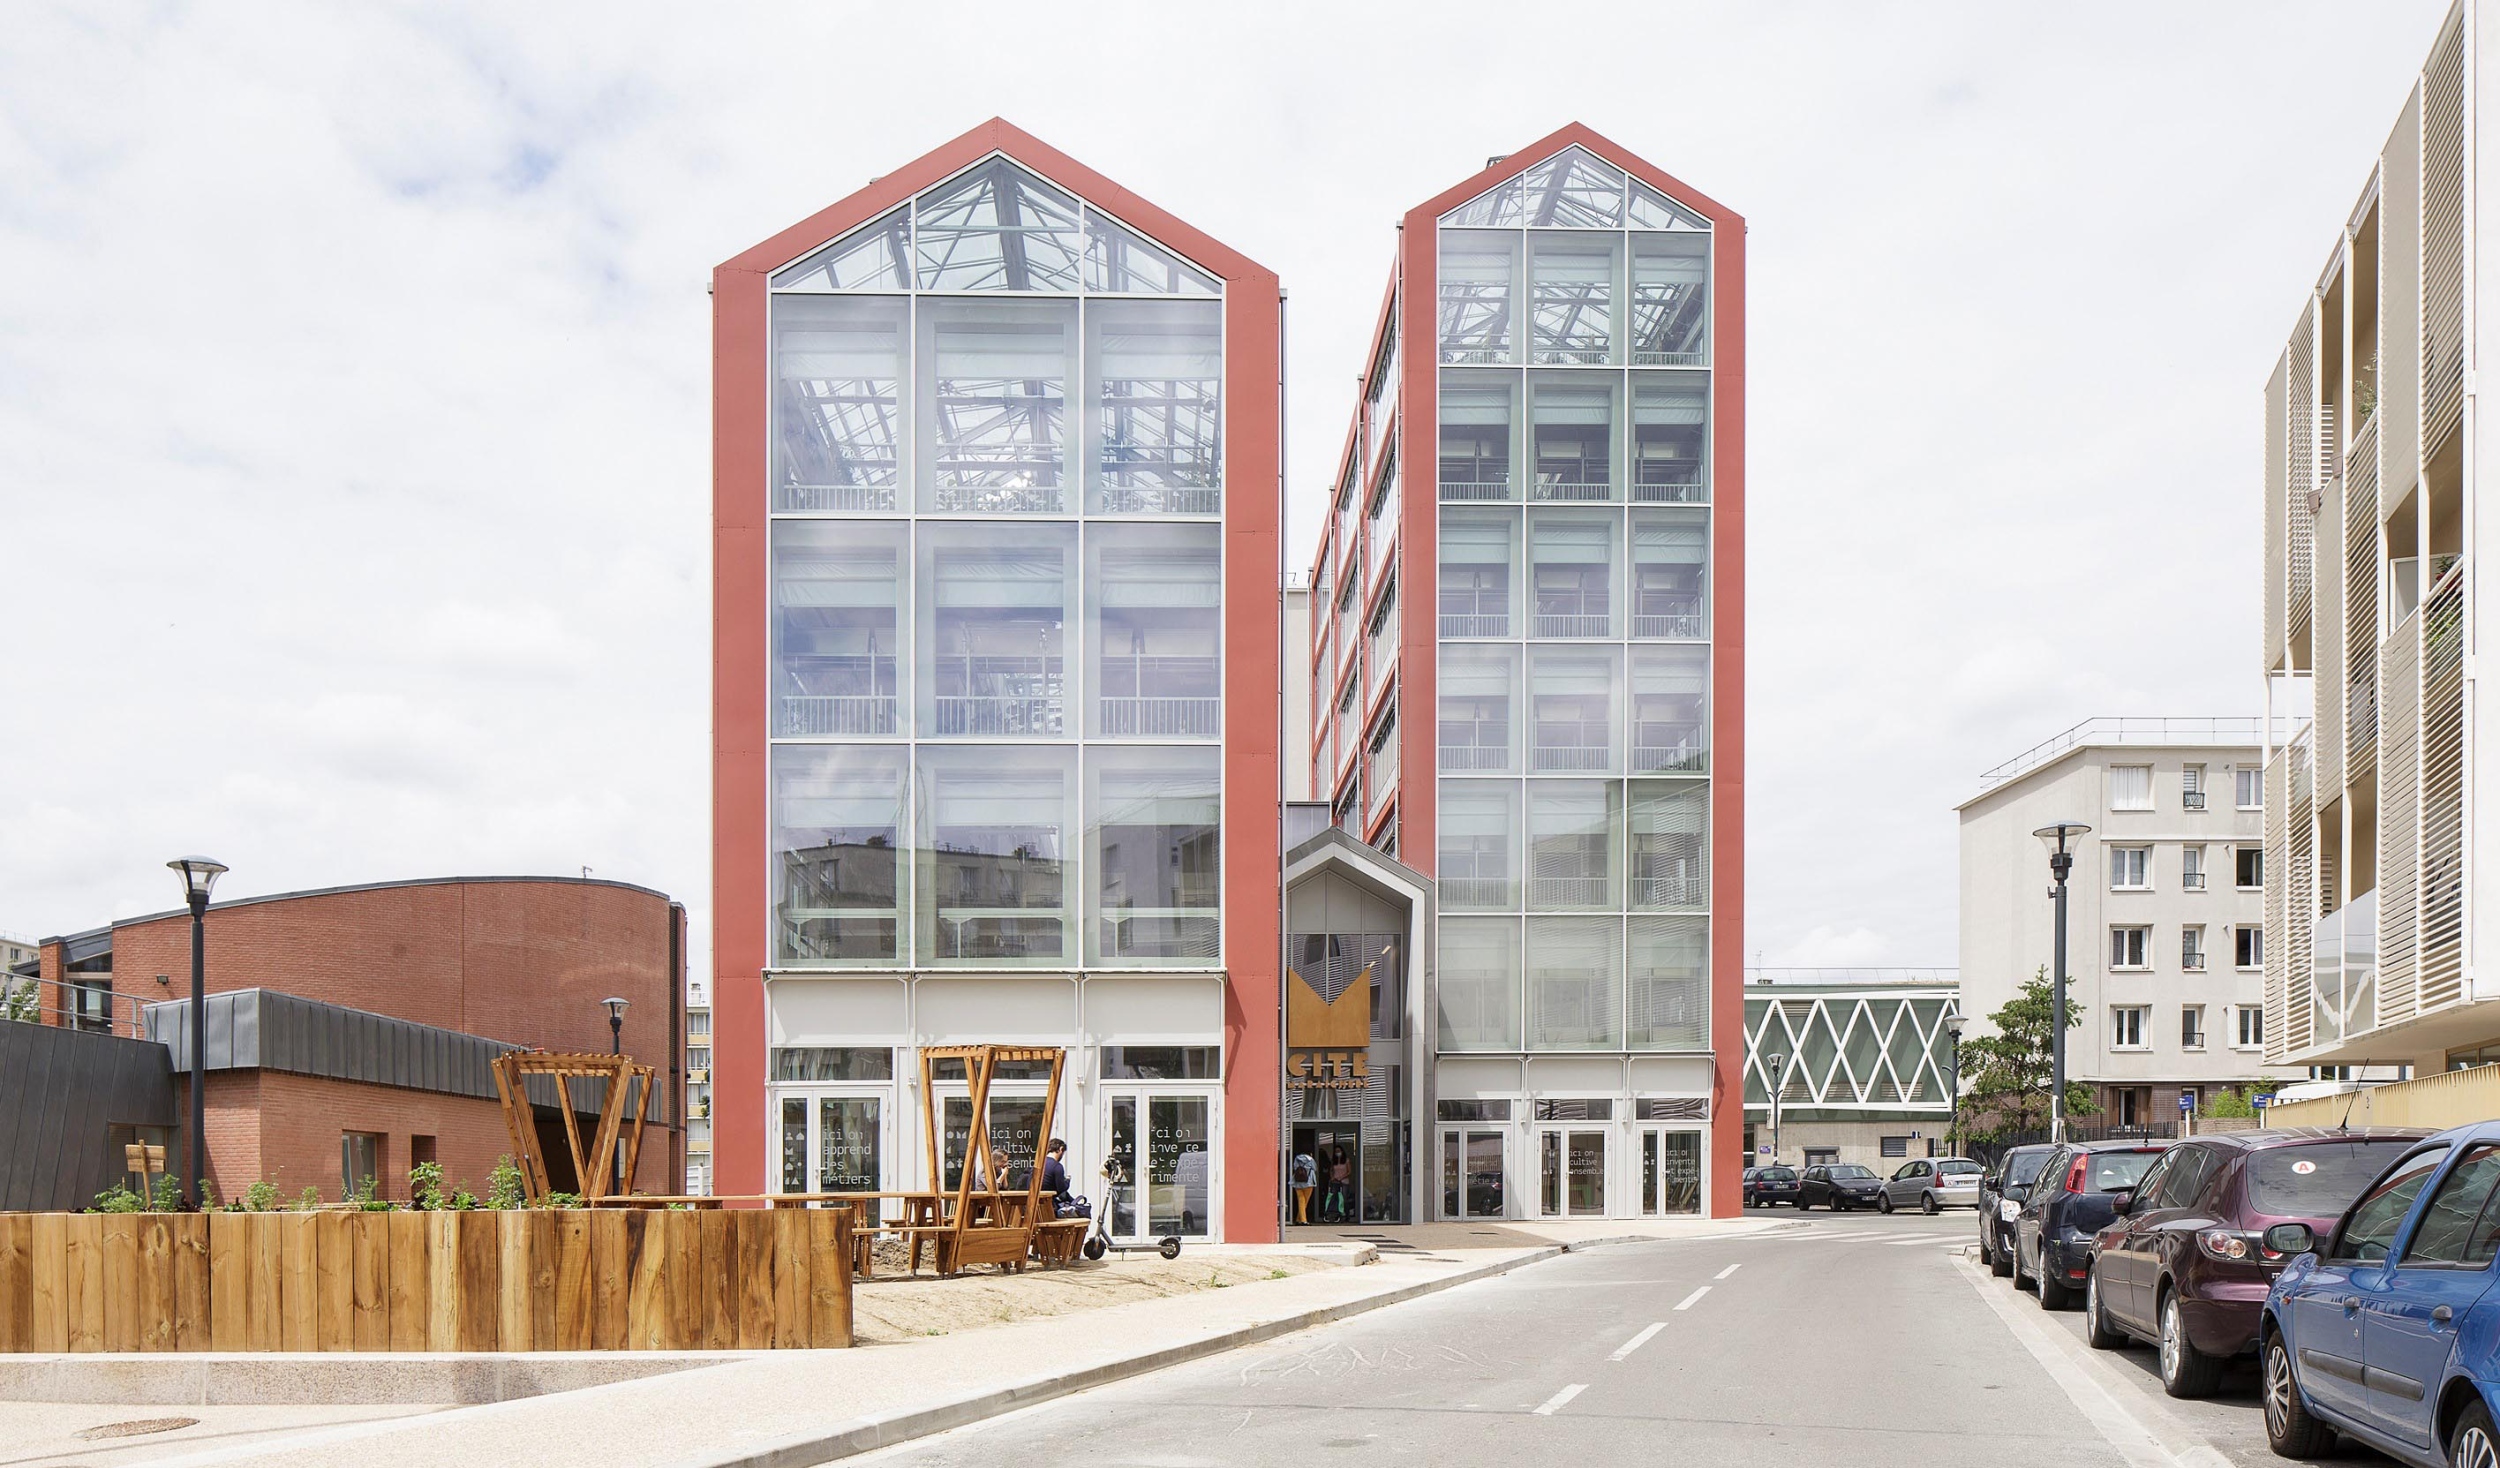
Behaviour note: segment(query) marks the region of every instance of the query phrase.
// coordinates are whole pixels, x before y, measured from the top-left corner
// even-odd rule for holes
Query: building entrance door
[[[1537,1127],[1539,1154],[1539,1215],[1547,1217],[1605,1217],[1606,1211],[1608,1128],[1591,1124],[1545,1124]]]
[[[1505,1180],[1506,1142],[1504,1130],[1496,1128],[1444,1127],[1441,1131],[1442,1218],[1451,1219],[1499,1219],[1507,1216]]]
[[[1703,1193],[1703,1134],[1699,1128],[1641,1127],[1638,1132],[1639,1186],[1640,1211],[1643,1216],[1698,1215]]]
[[[1115,1088],[1106,1093],[1104,1158],[1117,1165],[1120,1182],[1105,1182],[1102,1206],[1109,1209],[1109,1230],[1115,1239],[1131,1242],[1168,1237],[1207,1238],[1213,1235],[1212,1220],[1221,1203],[1220,1182],[1213,1165],[1217,1108],[1214,1093]]]
[[[790,1193],[853,1191],[870,1193],[890,1187],[886,1168],[892,1154],[891,1117],[887,1094],[881,1091],[783,1093],[779,1096],[779,1192]]]
[[[1348,1121],[1340,1123],[1296,1124],[1292,1129],[1294,1158],[1310,1157],[1311,1190],[1306,1200],[1297,1189],[1292,1196],[1289,1215],[1297,1224],[1350,1225],[1362,1220],[1361,1199],[1366,1195],[1360,1122]]]

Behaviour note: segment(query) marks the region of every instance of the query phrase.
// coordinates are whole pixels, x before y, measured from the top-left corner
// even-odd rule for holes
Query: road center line
[[[1563,1388],[1541,1405],[1533,1409],[1533,1415],[1552,1415],[1586,1389],[1585,1384],[1572,1384]]]
[[[1651,1324],[1636,1334],[1610,1355],[1609,1360],[1616,1362],[1622,1361],[1664,1329],[1664,1322]]]
[[[1682,1311],[1688,1309],[1709,1293],[1712,1287],[1707,1284],[1698,1288],[1672,1308],[1676,1311]]]
[[[1741,1268],[1741,1263],[1728,1265],[1714,1277],[1716,1280],[1723,1281],[1729,1278]]]

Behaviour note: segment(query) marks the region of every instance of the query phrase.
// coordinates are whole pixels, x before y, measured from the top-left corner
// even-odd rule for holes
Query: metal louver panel
[[[2461,417],[2464,366],[2463,273],[2464,181],[2462,147],[2464,84],[2461,15],[2435,46],[2423,81],[2421,314],[2422,322],[2421,445],[2424,459],[2434,458]]]
[[[2419,1009],[2426,1012],[2460,999],[2464,926],[2463,575],[2454,571],[2421,609],[2422,647],[2421,865],[2417,900],[2419,913]]]
[[[2285,534],[2288,521],[2287,469],[2288,353],[2280,356],[2268,380],[2264,394],[2263,585],[2262,667],[2271,670],[2283,665],[2285,648],[2285,599],[2286,585]]]
[[[2343,644],[2343,484],[2330,476],[2321,486],[2320,508],[2314,522],[2314,615],[2312,619],[2310,665],[2315,675],[2315,690],[2339,689],[2345,662]],[[2344,700],[2322,695],[2316,699],[2313,778],[2319,806],[2331,803],[2345,786]],[[2323,889],[2333,891],[2331,881]]]
[[[2315,518],[2309,501],[2316,486],[2316,442],[2315,303],[2305,309],[2291,340],[2284,451],[2286,456],[2285,553],[2288,578],[2285,637],[2294,644],[2304,640],[2309,629],[2312,569],[2311,544]]]
[[[2305,988],[2296,1007],[2288,983],[2289,936],[2286,903],[2289,749],[2277,749],[2264,771],[2263,922],[2263,994],[2265,1059],[2270,1063],[2282,1063],[2289,1047],[2293,1017],[2307,1012]]]
[[[2418,611],[2402,622],[2381,651],[2379,661],[2384,673],[2384,737],[2379,795],[2378,1024],[2384,1026],[2411,1018],[2417,1009],[2417,907],[2419,852],[2419,696],[2420,615]]]
[[[2377,767],[2379,733],[2377,627],[2380,599],[2377,533],[2378,431],[2375,417],[2361,429],[2349,461],[2344,522],[2344,600],[2343,670],[2334,687],[2341,686],[2346,780],[2357,784]]]
[[[2297,1051],[2314,1043],[2315,992],[2313,942],[2318,917],[2314,862],[2315,816],[2309,747],[2304,741],[2294,743],[2287,752],[2289,793],[2286,803],[2284,929],[2286,1011],[2283,1017],[2287,1045]]]

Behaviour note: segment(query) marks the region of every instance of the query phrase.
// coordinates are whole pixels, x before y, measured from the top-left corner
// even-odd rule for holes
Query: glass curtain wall
[[[994,155],[772,276],[771,770],[777,968],[1209,968],[1220,959],[1223,313],[1220,282],[1027,169]]]
[[[1709,222],[1584,150],[1571,147],[1442,218],[1437,295],[1438,701],[1441,1050],[1688,1051],[1708,1048],[1711,395]]]

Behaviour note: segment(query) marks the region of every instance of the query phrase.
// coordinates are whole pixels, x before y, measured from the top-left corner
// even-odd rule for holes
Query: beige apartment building
[[[2266,1064],[2263,757],[2259,719],[2099,718],[2077,725],[1982,775],[1982,792],[1956,807],[1960,820],[1960,981],[1967,1040],[1990,1032],[1988,1019],[2052,958],[2054,925],[2049,849],[2034,832],[2061,820],[2085,823],[2069,881],[2069,1004],[2083,1022],[2068,1034],[2068,1075],[2095,1087],[2101,1110],[2083,1125],[2163,1127],[2177,1123],[2183,1095],[2200,1115],[2218,1089],[2271,1091],[2308,1073]]]
[[[2486,616],[2474,573],[2482,538],[2500,527],[2480,514],[2488,475],[2479,450],[2486,406],[2474,389],[2484,316],[2478,211],[2493,209],[2481,101],[2500,98],[2500,74],[2481,71],[2475,41],[2500,14],[2486,0],[2463,0],[2448,13],[2341,228],[2321,220],[2325,266],[2296,313],[2265,390],[2264,669],[2270,706],[2290,727],[2266,768],[2267,1053],[2282,1064],[2409,1064],[2416,1079],[2372,1094],[2354,1122],[2445,1124],[2500,1115],[2500,1053],[2500,962],[2481,962],[2479,917],[2500,895],[2476,856],[2500,824],[2500,787],[2476,778],[2483,752],[2500,747],[2500,728],[2473,674]]]

